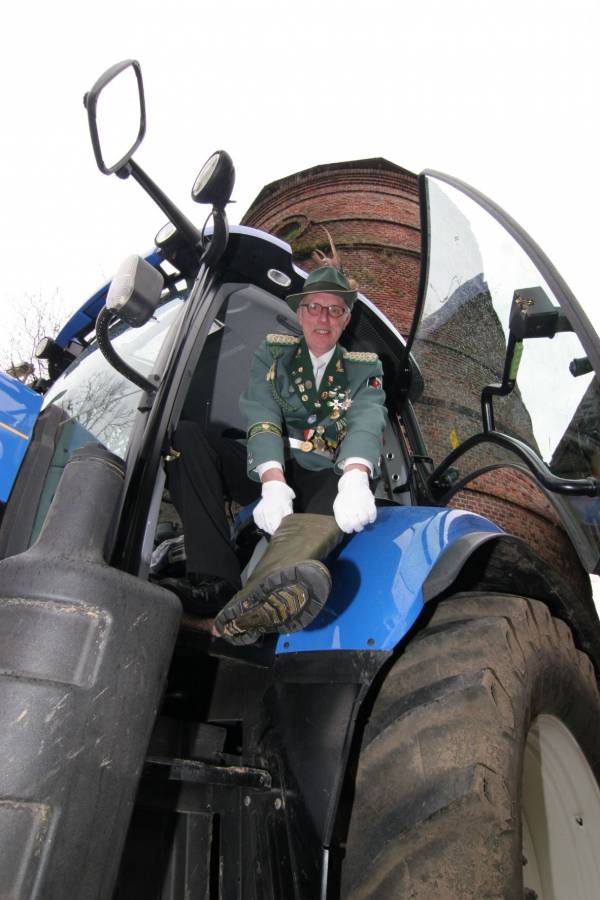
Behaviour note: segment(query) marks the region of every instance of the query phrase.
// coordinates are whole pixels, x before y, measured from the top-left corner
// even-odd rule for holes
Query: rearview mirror
[[[105,174],[117,172],[127,164],[144,137],[146,125],[144,95],[140,64],[135,60],[125,60],[109,68],[95,83],[92,88],[84,97],[94,154],[99,169]]]

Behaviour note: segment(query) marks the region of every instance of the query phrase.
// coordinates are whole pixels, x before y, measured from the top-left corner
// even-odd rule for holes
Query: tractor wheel
[[[341,898],[352,900],[362,898],[438,900],[499,900],[589,900],[600,897],[600,696],[590,659],[575,648],[570,629],[538,601],[507,595],[460,594],[440,603],[426,626],[410,643],[383,680],[364,729],[352,787],[353,796],[341,876]]]

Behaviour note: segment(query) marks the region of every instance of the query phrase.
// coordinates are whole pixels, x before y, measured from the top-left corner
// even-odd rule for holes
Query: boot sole
[[[264,633],[287,633],[301,630],[313,621],[325,604],[331,591],[331,576],[327,567],[314,559],[281,569],[269,575],[245,600],[232,600],[215,619],[215,626],[218,632],[230,642],[240,644],[254,643]]]

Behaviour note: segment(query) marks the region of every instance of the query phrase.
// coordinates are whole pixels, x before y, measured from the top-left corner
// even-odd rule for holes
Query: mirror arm
[[[183,236],[195,247],[202,246],[202,234],[196,227],[175,205],[161,189],[132,158],[120,169],[115,173],[121,178],[126,178],[131,175],[150,196]]]
[[[98,347],[111,366],[128,380],[145,391],[152,397],[158,389],[158,384],[150,381],[129,366],[117,353],[111,343],[108,330],[112,320],[117,318],[105,306],[98,315],[96,322],[96,334]]]
[[[212,236],[201,258],[201,262],[207,267],[212,266],[219,260],[226,248],[229,236],[229,229],[228,222],[225,210],[217,207],[213,207],[212,213],[214,228]]]
[[[514,388],[515,381],[508,381],[501,384],[493,384],[485,386],[482,391],[481,398],[482,421],[484,433],[495,432],[495,424],[493,406],[492,400],[493,396],[506,396],[511,393]]]
[[[492,396],[506,396],[513,391],[523,348],[522,340],[516,338],[514,334],[510,331],[506,349],[504,369],[501,383],[488,385],[483,388],[481,398],[482,421],[484,433],[488,433],[495,430]]]
[[[600,496],[600,481],[594,478],[572,479],[565,479],[555,475],[551,471],[532,449],[522,442],[508,435],[493,430],[471,436],[450,453],[434,471],[428,479],[428,487],[434,500],[438,500],[447,492],[449,485],[443,480],[443,475],[459,457],[481,443],[488,442],[495,444],[513,453],[523,461],[539,483],[549,491],[560,494],[591,496]]]
[[[482,426],[485,433],[493,431],[495,426],[492,399],[493,395],[502,395],[501,385],[487,385],[482,389],[481,400]]]

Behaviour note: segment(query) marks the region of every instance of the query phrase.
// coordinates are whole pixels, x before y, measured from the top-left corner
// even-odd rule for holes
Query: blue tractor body
[[[501,534],[502,530],[485,518],[462,510],[442,510],[425,507],[390,507],[381,509],[375,526],[353,536],[329,564],[334,586],[329,601],[317,619],[303,631],[277,638],[276,654],[322,651],[377,650],[392,652],[416,622],[425,605],[425,586],[428,577],[452,547],[461,546],[465,539],[473,546]]]
[[[0,502],[6,502],[26,452],[42,402],[42,398],[25,385],[4,373],[0,374]]]

